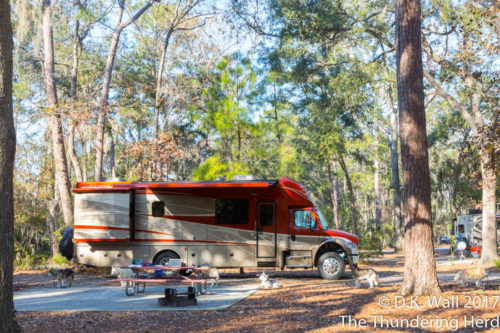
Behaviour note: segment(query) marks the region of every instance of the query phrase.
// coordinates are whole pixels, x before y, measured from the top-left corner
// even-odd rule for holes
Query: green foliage
[[[495,266],[499,268],[500,268],[500,259],[498,259],[494,261]]]
[[[45,267],[49,258],[49,255],[44,253],[38,253],[34,255],[32,255],[25,253],[25,256],[17,258],[14,261],[14,267],[18,269],[40,269]]]
[[[69,260],[65,257],[59,253],[50,259],[50,264],[62,267],[66,266],[69,264]]]

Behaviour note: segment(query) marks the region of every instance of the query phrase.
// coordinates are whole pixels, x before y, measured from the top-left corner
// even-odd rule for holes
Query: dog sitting
[[[278,289],[283,287],[284,286],[280,283],[273,280],[270,280],[268,275],[264,272],[259,276],[259,280],[261,280],[261,284],[260,284],[259,288],[264,289]]]
[[[134,276],[134,272],[130,269],[123,269],[116,265],[114,265],[113,267],[112,265],[111,275],[113,275],[117,276],[118,279],[132,279]],[[126,281],[121,281],[121,287],[124,288],[126,287]]]
[[[371,268],[363,269],[359,269],[359,267],[355,266],[352,271],[352,274],[355,281],[355,288],[357,289],[361,287],[361,280],[367,280],[370,285],[370,288],[373,288],[373,286],[378,286],[379,282],[378,278],[378,274]]]
[[[57,286],[60,288],[65,287],[71,287],[72,283],[74,279],[74,270],[70,268],[62,269],[51,268],[48,272],[47,276],[51,276],[56,278],[58,282]]]
[[[469,283],[467,282],[475,281],[476,283],[476,287],[478,288],[482,288],[481,281],[484,278],[488,276],[488,271],[487,271],[483,268],[471,268],[473,269],[469,269],[458,272],[455,276],[454,280],[456,281],[461,280],[462,286],[466,287],[464,286]]]

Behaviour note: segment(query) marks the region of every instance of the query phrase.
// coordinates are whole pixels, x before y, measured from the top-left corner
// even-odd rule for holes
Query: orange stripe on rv
[[[178,242],[199,243],[206,243],[223,244],[238,245],[242,245],[255,246],[256,244],[243,243],[239,242],[221,241],[217,241],[197,240],[185,240],[165,239],[135,239],[135,241],[148,242]]]
[[[121,230],[128,231],[129,229],[130,228],[116,227],[103,226],[85,225],[74,225],[74,229],[91,229],[110,230]]]
[[[148,230],[136,229],[135,230],[136,232],[140,232],[149,233],[157,234],[168,235],[173,236],[173,234],[161,232]]]
[[[128,238],[122,239],[80,239],[74,238],[73,240],[78,243],[93,242],[125,242],[130,240]]]

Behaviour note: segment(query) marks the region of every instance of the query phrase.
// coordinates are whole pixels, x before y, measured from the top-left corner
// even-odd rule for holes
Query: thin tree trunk
[[[49,124],[52,134],[52,140],[56,171],[56,177],[58,181],[62,208],[65,224],[68,226],[72,224],[72,201],[70,191],[70,182],[64,143],[64,138],[59,114],[58,113],[58,100],[54,74],[54,51],[52,27],[52,9],[50,0],[43,0],[43,24],[44,54],[44,66],[45,82],[47,93],[47,97],[49,109]]]
[[[375,210],[375,214],[376,226],[377,230],[381,230],[381,199],[380,176],[380,163],[378,153],[378,148],[379,144],[378,137],[378,132],[376,129],[374,137],[374,151],[375,155],[374,162],[374,178]]]
[[[462,161],[466,145],[469,137],[470,129],[467,129],[464,134],[460,148],[457,160],[457,165],[453,179],[453,185],[451,197],[450,210],[450,215],[452,222],[451,230],[451,234],[455,233],[454,232],[454,222],[457,217],[458,209],[456,200],[458,184],[459,179],[462,172],[462,165],[463,167]]]
[[[122,20],[125,4],[124,0],[118,0],[119,8],[117,17],[117,21],[111,42],[105,67],[101,95],[99,106],[99,111],[97,125],[96,152],[95,171],[95,180],[97,181],[102,178],[103,154],[104,133],[107,113],[110,86],[114,62],[121,33],[127,26],[134,22],[153,4],[154,0],[151,0],[146,4],[128,20],[122,23]]]
[[[357,211],[355,201],[355,196],[350,177],[343,157],[342,153],[338,153],[338,161],[343,171],[346,182],[348,193],[349,208],[351,221],[353,228],[353,233],[357,235],[358,234],[357,217]]]
[[[338,185],[336,177],[334,177],[331,163],[329,161],[327,164],[330,188],[332,205],[333,209],[333,224],[338,231],[340,228],[340,224],[338,214]]]
[[[73,119],[69,119],[68,132],[68,148],[69,156],[73,166],[75,173],[77,182],[78,181],[82,181],[83,179],[82,173],[82,169],[74,148],[74,141],[75,123]]]
[[[77,19],[75,23],[75,29],[73,45],[73,63],[71,75],[71,83],[70,94],[72,101],[73,111],[75,111],[77,100],[77,86],[78,72],[79,60],[78,53],[80,40],[79,29],[79,20]],[[82,181],[82,173],[80,164],[78,158],[74,149],[74,142],[75,122],[73,118],[70,118],[69,122],[68,135],[68,154],[74,169],[77,181]]]
[[[57,242],[55,238],[55,231],[58,229],[56,213],[57,207],[57,202],[54,198],[54,200],[50,200],[48,204],[48,213],[46,219],[47,224],[49,233],[49,239],[51,251],[51,257],[54,257],[58,252],[58,246]]]
[[[400,131],[404,189],[405,251],[405,265],[404,278],[399,293],[405,296],[439,294],[440,290],[436,272],[433,244],[433,228],[431,208],[430,181],[424,102],[421,43],[421,12],[419,0],[396,0],[396,50],[398,93],[398,107],[400,115]]]
[[[393,210],[392,223],[394,230],[394,243],[397,250],[402,250],[404,237],[403,232],[403,220],[401,210],[400,180],[399,169],[398,137],[398,110],[394,106],[393,95],[391,86],[389,86],[387,92],[384,92],[383,95],[390,110],[390,126],[391,130],[388,142],[389,141],[391,156],[391,167],[392,179],[391,186],[393,190]]]
[[[163,75],[165,64],[166,53],[168,48],[171,35],[173,31],[173,27],[171,27],[168,32],[164,41],[160,60],[159,69],[157,75],[155,99],[154,121],[153,128],[153,137],[157,138],[159,130],[159,112],[162,102],[163,97],[162,95],[163,79]]]
[[[15,157],[16,141],[13,116],[12,93],[13,58],[13,42],[11,20],[11,11],[9,1],[4,0],[0,2],[0,199],[2,210],[0,214],[0,325],[0,332],[17,332],[17,327],[14,316],[13,293],[13,266],[14,244],[14,214],[13,181],[13,170]]]
[[[279,120],[277,108],[276,92],[276,84],[273,84],[274,99],[273,103],[275,123],[276,133],[277,138],[279,147],[281,147],[282,140],[281,137],[281,133],[279,124]]]
[[[114,139],[112,131],[111,130],[109,134],[110,138],[110,165],[111,175],[112,177],[116,177],[115,162],[115,139]]]

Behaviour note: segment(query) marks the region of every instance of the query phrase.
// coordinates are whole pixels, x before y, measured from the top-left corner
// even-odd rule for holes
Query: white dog
[[[112,266],[111,275],[114,275],[118,277],[116,278],[123,279],[132,279],[134,276],[134,272],[130,269],[123,269],[116,265],[117,266],[113,265],[115,266]],[[126,287],[126,281],[121,281],[121,287],[124,288]]]
[[[273,280],[270,280],[268,275],[264,272],[259,276],[259,280],[261,280],[261,284],[260,284],[259,288],[264,289],[278,289],[283,287],[284,286],[280,283]]]

